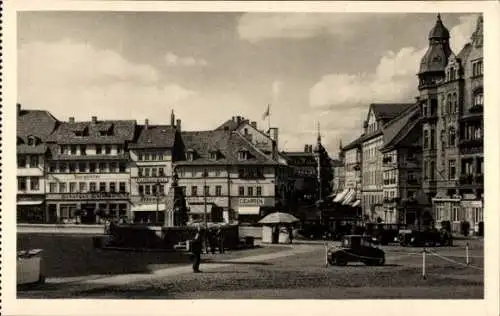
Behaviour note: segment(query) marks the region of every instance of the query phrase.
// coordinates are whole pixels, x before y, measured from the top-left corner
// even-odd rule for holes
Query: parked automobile
[[[430,247],[439,246],[452,246],[452,235],[447,231],[443,229],[440,230],[434,229],[421,230],[423,231],[415,230],[400,230],[396,241],[400,243],[401,246],[432,246]]]
[[[385,262],[385,254],[383,250],[373,246],[371,236],[355,235],[343,235],[340,248],[330,248],[328,251],[328,262],[332,265],[344,266],[350,262],[361,262],[367,265],[383,265]]]

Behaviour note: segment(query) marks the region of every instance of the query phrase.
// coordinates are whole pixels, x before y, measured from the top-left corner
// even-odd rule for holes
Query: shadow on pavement
[[[238,265],[261,265],[265,266],[272,265],[271,263],[265,262],[241,262],[223,261],[211,260],[207,260],[201,263],[212,264],[219,264]]]

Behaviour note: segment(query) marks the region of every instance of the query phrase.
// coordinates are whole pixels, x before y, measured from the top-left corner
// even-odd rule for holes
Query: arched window
[[[430,131],[426,130],[424,132],[424,142],[423,146],[424,148],[428,148],[429,146],[429,132]]]
[[[446,109],[447,113],[450,114],[451,112],[451,106],[452,102],[451,97],[451,93],[448,93],[448,94],[446,98],[446,106],[447,104]]]
[[[453,112],[456,113],[458,112],[458,106],[457,93],[453,93]]]
[[[452,66],[449,71],[450,73],[450,81],[455,80],[455,70]]]
[[[456,136],[456,132],[454,128],[452,126],[449,130],[448,135],[448,145],[451,146],[455,146]]]

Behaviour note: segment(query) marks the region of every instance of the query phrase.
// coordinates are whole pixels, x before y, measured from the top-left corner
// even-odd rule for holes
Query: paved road
[[[49,297],[58,298],[70,297],[107,298],[154,298],[158,299],[171,298],[346,298],[481,298],[483,294],[482,247],[474,247],[469,251],[472,262],[470,266],[465,265],[465,251],[461,247],[432,249],[440,256],[427,254],[427,279],[421,278],[421,267],[422,257],[417,248],[384,247],[387,256],[386,265],[382,267],[369,267],[358,264],[351,264],[346,267],[325,267],[324,248],[321,244],[302,244],[287,247],[265,248],[235,257],[207,256],[202,265],[203,274],[193,274],[187,264],[155,270],[149,273],[123,274],[106,277],[86,278],[67,283],[57,284],[53,282],[37,289],[18,292],[21,298]]]

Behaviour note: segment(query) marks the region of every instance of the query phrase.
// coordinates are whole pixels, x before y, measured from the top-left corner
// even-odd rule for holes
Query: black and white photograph
[[[487,274],[488,260],[498,268],[498,260],[484,242],[497,236],[495,197],[485,191],[490,163],[487,149],[498,150],[484,115],[498,104],[484,78],[499,69],[486,58],[487,36],[498,37],[498,29],[489,35],[487,5],[467,11],[428,7],[423,11],[308,11],[234,9],[190,10],[114,9],[71,9],[67,2],[62,9],[16,10],[9,21],[14,23],[15,83],[15,96],[1,106],[11,108],[8,120],[16,129],[15,140],[2,147],[2,174],[9,174],[10,202],[1,203],[12,219],[12,255],[17,252],[14,299],[47,301],[116,300],[289,300],[473,300],[486,301],[486,275],[498,285],[498,274]],[[489,177],[497,177],[498,170],[489,170]],[[11,172],[3,162],[9,155]]]

